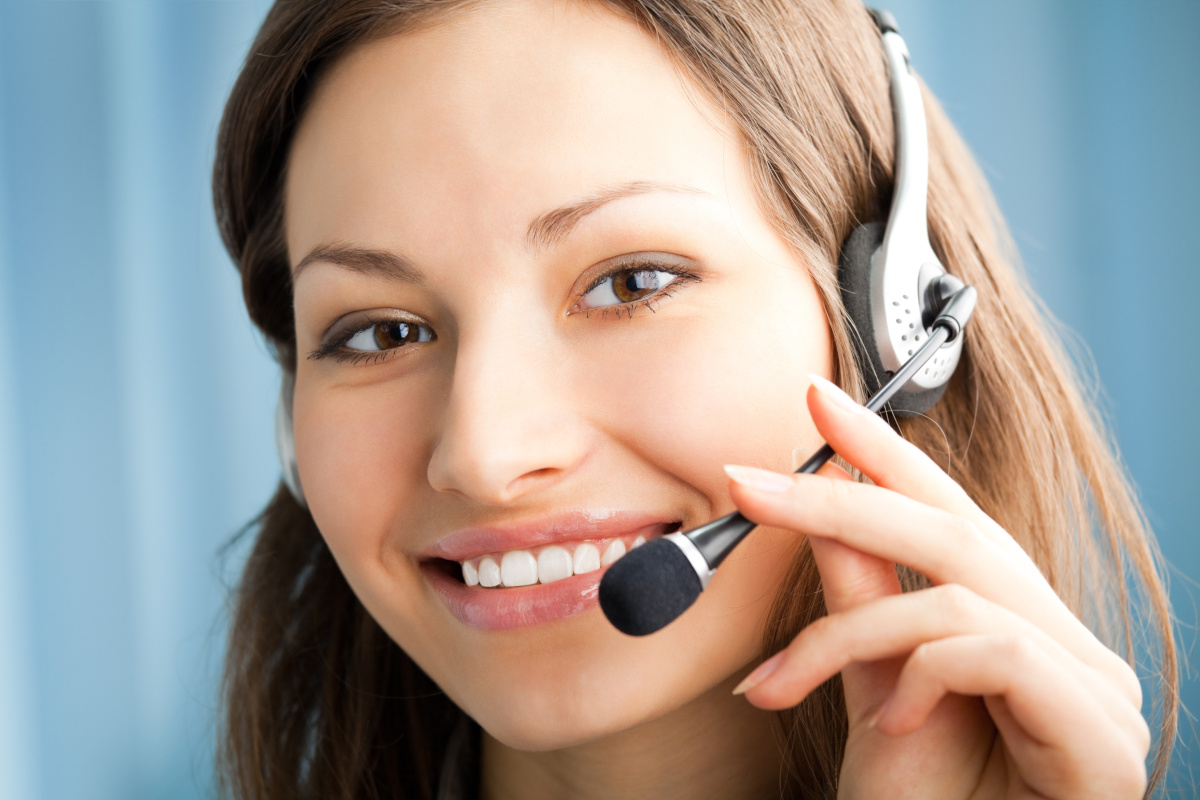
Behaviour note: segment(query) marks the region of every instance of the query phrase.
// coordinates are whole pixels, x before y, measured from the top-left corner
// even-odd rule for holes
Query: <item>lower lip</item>
[[[442,601],[457,619],[470,627],[487,630],[504,630],[557,621],[578,615],[598,604],[598,583],[606,570],[602,569],[547,584],[539,584],[523,587],[499,588],[469,587],[432,565],[422,565],[422,572]]]

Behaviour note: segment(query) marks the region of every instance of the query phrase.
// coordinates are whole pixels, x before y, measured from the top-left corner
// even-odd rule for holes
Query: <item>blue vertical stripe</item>
[[[32,696],[35,687],[28,555],[26,551],[26,526],[23,518],[25,486],[21,459],[22,448],[17,409],[19,386],[11,346],[0,347],[0,797],[21,799],[36,797],[37,766],[35,738],[39,729]],[[0,342],[11,343],[17,341],[15,314],[18,302],[9,285],[8,252],[8,214],[6,193],[0,192]],[[0,71],[0,123],[3,119],[5,75]],[[0,187],[7,186],[3,163],[0,159]],[[0,153],[7,152],[0,124]]]

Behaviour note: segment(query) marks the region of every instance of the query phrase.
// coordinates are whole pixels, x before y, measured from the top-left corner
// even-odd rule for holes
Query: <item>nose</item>
[[[468,338],[465,331],[459,343],[448,400],[442,416],[443,423],[428,464],[427,475],[432,488],[491,505],[505,505],[560,481],[585,459],[591,434],[572,398],[571,382],[560,358],[556,358],[544,339],[529,335],[496,336],[490,330]]]

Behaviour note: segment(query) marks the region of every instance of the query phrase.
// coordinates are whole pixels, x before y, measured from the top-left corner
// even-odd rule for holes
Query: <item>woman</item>
[[[887,218],[894,160],[887,73],[876,27],[857,0],[803,2],[357,1],[279,3],[271,10],[230,99],[220,133],[215,186],[221,231],[242,274],[248,308],[294,381],[294,442],[301,492],[281,489],[267,509],[238,595],[226,677],[223,771],[236,798],[481,796],[488,797],[1139,797],[1160,777],[1173,735],[1175,671],[1167,602],[1153,565],[1154,549],[1131,492],[1012,261],[984,183],[954,131],[929,97],[929,234],[941,262],[981,293],[960,366],[942,400],[924,417],[888,424],[857,405],[864,392],[837,284],[838,250],[857,224]],[[694,607],[657,635],[634,639],[613,631],[595,605],[595,586],[607,563],[643,541],[737,509],[763,526],[734,552]],[[1143,766],[1152,741],[1132,657],[1135,597],[1147,600],[1165,698],[1153,774]],[[807,455],[825,440],[846,462],[800,478],[787,475],[794,449]]]

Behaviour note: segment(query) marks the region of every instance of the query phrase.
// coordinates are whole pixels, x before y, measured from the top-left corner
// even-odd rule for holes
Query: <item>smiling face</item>
[[[721,465],[736,462],[785,470],[795,449],[817,444],[803,401],[809,373],[831,374],[828,324],[808,272],[764,218],[741,141],[645,33],[607,10],[575,3],[527,2],[477,5],[446,20],[359,47],[323,78],[294,140],[286,189],[287,244],[294,271],[298,366],[294,411],[297,458],[310,510],[347,580],[372,616],[458,704],[500,741],[525,749],[556,748],[625,730],[699,699],[757,657],[766,617],[799,542],[793,533],[760,528],[729,558],[691,611],[654,636],[634,640],[612,629],[594,602],[607,556],[668,530],[696,526],[732,509]]]

